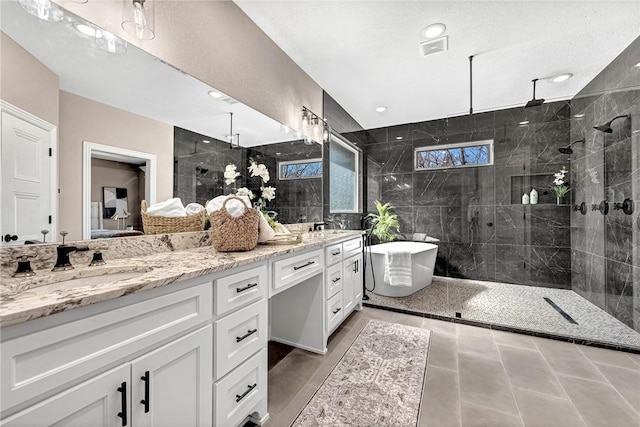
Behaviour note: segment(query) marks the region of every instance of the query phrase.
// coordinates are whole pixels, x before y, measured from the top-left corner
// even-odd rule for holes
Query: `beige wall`
[[[54,0],[64,7],[90,21],[110,31],[181,70],[218,89],[281,123],[298,130],[301,124],[300,110],[303,105],[318,113],[323,111],[322,88],[316,83],[268,37],[232,1],[165,0],[156,2],[155,39],[148,41],[139,41],[126,33],[121,29],[122,11],[122,0],[89,1],[85,4],[78,4],[65,0]]]
[[[102,104],[64,91],[60,91],[59,163],[59,216],[58,229],[69,231],[68,241],[82,239],[82,165],[83,141],[91,142],[155,154],[157,158],[157,200],[161,201],[172,197],[173,191],[173,126],[153,120]]]
[[[123,227],[123,225],[132,225],[137,229],[141,229],[140,210],[140,203],[144,195],[144,185],[142,185],[142,193],[140,193],[140,176],[138,166],[126,163],[101,159],[92,159],[91,169],[92,173],[91,178],[91,202],[104,202],[103,187],[127,188],[128,209],[131,214],[124,222],[121,220],[117,221],[109,218],[103,218],[103,224],[105,229],[118,229]],[[144,183],[144,176],[142,180]]]
[[[39,61],[4,33],[0,32],[0,98],[7,102],[40,118],[56,126],[59,124],[58,107],[59,77]]]

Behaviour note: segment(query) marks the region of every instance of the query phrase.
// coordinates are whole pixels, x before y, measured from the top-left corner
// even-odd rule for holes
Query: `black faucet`
[[[60,234],[63,238],[63,243],[56,248],[57,252],[57,258],[56,263],[52,270],[53,271],[61,271],[73,269],[73,267],[70,262],[69,255],[74,252],[86,251],[90,250],[88,246],[80,246],[66,245],[64,242],[65,236],[69,233],[65,231],[61,231]]]

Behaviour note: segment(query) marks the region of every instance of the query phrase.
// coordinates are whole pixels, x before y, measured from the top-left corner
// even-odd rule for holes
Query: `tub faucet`
[[[56,263],[52,270],[53,271],[61,271],[73,269],[73,267],[70,262],[69,255],[74,252],[86,251],[90,250],[88,246],[81,246],[65,245],[64,240],[68,232],[62,230],[59,234],[63,237],[63,241],[61,245],[57,246],[57,258]]]

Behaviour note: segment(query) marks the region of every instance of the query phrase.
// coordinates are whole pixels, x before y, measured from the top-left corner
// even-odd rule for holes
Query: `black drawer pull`
[[[314,261],[310,261],[305,264],[300,266],[295,266],[293,267],[294,271],[297,270],[304,268],[311,265],[315,264],[315,262]]]
[[[236,337],[236,342],[238,343],[242,341],[247,338],[253,334],[257,332],[257,329],[252,329],[254,330],[248,330],[248,332],[244,335],[241,337]]]
[[[339,250],[331,252],[332,257],[333,256],[336,256],[340,254],[341,252],[342,251]]]
[[[117,391],[121,393],[121,410],[122,411],[117,414],[118,417],[122,418],[122,425],[123,427],[127,426],[127,421],[128,417],[127,412],[127,401],[126,382],[122,382],[120,387],[117,388]]]
[[[342,308],[337,308],[331,312],[334,314],[337,314],[341,309]]]
[[[336,283],[342,279],[339,277],[332,279],[332,282],[335,283]]]
[[[150,401],[149,397],[150,381],[150,372],[146,370],[144,374],[140,379],[145,382],[144,391],[144,399],[139,402],[144,405],[144,412],[147,413],[149,412]]]
[[[236,395],[236,400],[237,404],[239,402],[248,394],[255,388],[257,387],[257,384],[255,383],[252,385],[248,385],[247,387],[249,388],[241,395]]]
[[[242,292],[258,286],[258,283],[251,283],[246,286],[241,288],[236,288],[236,292],[239,293],[241,293]]]

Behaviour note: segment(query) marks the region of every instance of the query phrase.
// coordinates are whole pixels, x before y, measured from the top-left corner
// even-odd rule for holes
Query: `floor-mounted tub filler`
[[[366,247],[365,252],[366,261],[365,280],[367,290],[379,295],[395,297],[402,297],[410,295],[424,288],[432,282],[438,247],[437,245],[429,243],[408,241],[395,241]],[[389,280],[385,280],[385,270],[389,258],[388,253],[409,252],[411,261],[411,286],[390,286]]]

